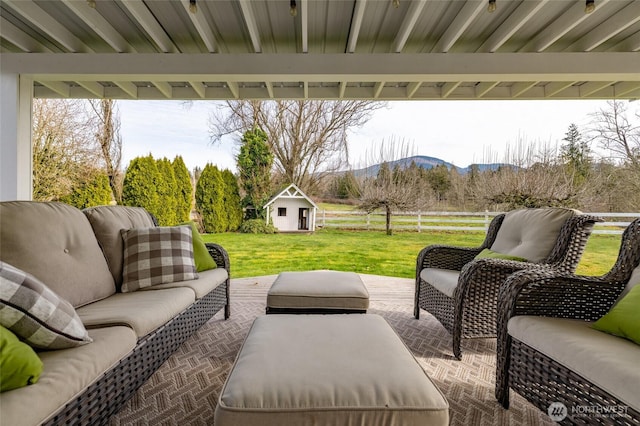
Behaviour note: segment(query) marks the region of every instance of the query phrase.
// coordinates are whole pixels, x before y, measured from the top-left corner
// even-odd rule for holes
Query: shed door
[[[298,230],[308,230],[308,224],[309,208],[299,208],[298,226]]]

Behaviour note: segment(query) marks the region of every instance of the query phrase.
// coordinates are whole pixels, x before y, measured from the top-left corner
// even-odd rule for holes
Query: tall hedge
[[[181,223],[189,220],[192,206],[192,196],[193,198],[191,179],[189,172],[181,156],[177,156],[172,163],[176,184],[176,217],[178,222]]]
[[[163,179],[151,154],[145,157],[135,157],[130,163],[126,171],[123,183],[123,193],[122,200],[124,205],[142,207],[157,217],[159,214],[159,198],[157,190],[157,185]]]
[[[206,233],[217,233],[226,231],[228,226],[227,223],[228,216],[224,205],[225,185],[222,174],[217,167],[211,164],[207,164],[203,170],[197,182],[195,196],[197,212],[201,215],[203,228]]]
[[[155,161],[161,178],[156,187],[159,199],[157,220],[161,226],[171,226],[179,223],[176,216],[177,196],[177,188],[173,168],[170,161],[166,157]]]
[[[237,231],[242,222],[243,210],[242,212],[241,198],[239,192],[239,188],[236,176],[230,171],[230,170],[226,169],[222,172],[222,177],[225,184],[225,190],[224,203],[227,215],[227,231]]]
[[[81,209],[101,205],[108,205],[112,200],[112,191],[109,182],[109,178],[105,172],[99,172],[88,178],[72,189],[71,193],[59,199],[61,201]]]

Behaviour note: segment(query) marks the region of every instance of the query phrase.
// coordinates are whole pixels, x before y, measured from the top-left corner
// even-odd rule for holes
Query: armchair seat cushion
[[[579,213],[575,210],[560,208],[541,208],[539,209],[523,209],[511,211],[506,214],[494,241],[491,247],[492,251],[526,259],[531,262],[540,262],[549,256],[557,240],[563,226],[570,218]]]
[[[590,327],[592,323],[580,320],[529,316],[515,316],[508,321],[508,333],[513,337],[556,361],[635,409],[640,409],[640,394],[637,387],[640,382],[640,369],[638,365],[640,350],[633,342],[595,330]]]
[[[420,278],[427,282],[439,291],[449,297],[453,299],[454,292],[458,284],[458,280],[460,273],[459,271],[445,269],[431,268],[425,268],[420,273]]]

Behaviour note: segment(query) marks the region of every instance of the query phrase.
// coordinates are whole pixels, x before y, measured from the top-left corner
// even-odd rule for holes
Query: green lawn
[[[277,274],[282,271],[297,271],[321,269],[329,269],[390,276],[411,278],[415,277],[415,263],[418,252],[424,247],[431,244],[438,244],[475,247],[484,240],[484,232],[401,232],[389,237],[383,232],[361,231],[322,230],[312,234],[285,234],[263,235],[233,233],[213,234],[204,235],[204,241],[220,243],[229,253],[231,264],[231,275],[235,278]],[[620,243],[620,235],[592,235],[590,239],[579,267],[577,273],[589,275],[600,275],[609,270],[615,261]]]

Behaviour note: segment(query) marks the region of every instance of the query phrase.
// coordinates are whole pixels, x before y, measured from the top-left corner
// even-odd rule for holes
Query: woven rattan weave
[[[416,266],[416,286],[414,308],[414,316],[418,320],[421,308],[435,316],[452,335],[454,356],[461,359],[461,338],[484,338],[496,336],[496,310],[499,285],[510,275],[525,268],[553,268],[560,271],[573,272],[576,268],[594,224],[602,219],[593,216],[581,214],[571,217],[562,227],[553,249],[547,258],[538,263],[533,263],[496,259],[474,259],[483,249],[491,247],[506,215],[502,214],[495,217],[490,224],[484,241],[481,246],[474,248],[466,248],[435,245],[424,248],[418,255]],[[419,276],[424,268],[436,268],[460,271],[458,284],[452,297],[448,297]]]
[[[510,318],[517,315],[530,315],[595,321],[609,310],[629,281],[633,270],[640,264],[640,218],[628,225],[622,237],[620,250],[616,263],[608,273],[600,277],[581,276],[541,270],[521,271],[511,276],[500,288],[498,314],[496,397],[505,408],[509,408],[509,387],[546,412],[550,401],[563,401],[565,405],[580,406],[625,406],[622,402],[584,378],[525,344],[508,335],[507,324]],[[577,424],[586,422],[608,424],[640,424],[640,412],[628,406],[625,414],[612,418],[583,418],[568,416],[562,424]]]
[[[108,371],[99,379],[47,421],[46,425],[107,425],[110,417],[121,409],[128,399],[132,397],[136,391],[186,339],[221,309],[225,308],[225,318],[229,318],[229,277],[227,281],[196,302],[156,331],[140,340],[133,352]],[[208,243],[207,248],[218,266],[230,271],[228,254],[221,246]]]

